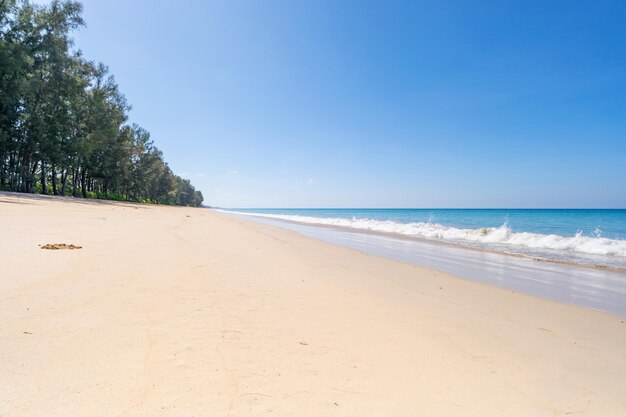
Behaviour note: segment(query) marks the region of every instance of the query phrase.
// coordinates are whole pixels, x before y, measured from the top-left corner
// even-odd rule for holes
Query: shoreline
[[[228,211],[224,209],[212,208],[208,209],[223,213],[228,214],[265,219],[270,219],[279,222],[283,222],[330,229],[339,230],[355,233],[369,234],[389,237],[401,240],[406,240],[445,245],[463,249],[514,257],[535,262],[545,262],[599,270],[603,270],[626,273],[626,267],[578,262],[568,260],[545,257],[541,257],[512,252],[500,251],[486,247],[482,247],[440,239],[430,239],[406,235],[398,233],[387,232],[365,229],[361,229],[344,226],[331,225],[286,219],[261,216],[251,213]]]
[[[72,415],[127,416],[238,416],[265,415],[310,417],[357,415],[363,417],[419,415],[526,417],[576,414],[621,417],[626,411],[626,356],[626,325],[621,317],[494,287],[302,236],[293,231],[196,208],[71,201],[23,199],[0,193],[0,214],[5,221],[0,247],[3,277],[0,281],[0,414],[5,417],[51,417]],[[47,251],[37,245],[51,243],[74,244],[82,249]]]
[[[377,233],[363,233],[345,228],[321,227],[258,217],[233,215],[238,219],[255,222],[293,231],[302,236],[357,250],[365,254],[372,255],[448,274],[457,278],[489,285],[500,288],[521,292],[544,299],[615,314],[626,318],[626,274],[622,272],[590,268],[581,268],[572,265],[547,262],[543,263],[527,259],[488,251],[468,250],[461,246],[432,243],[426,240],[412,239],[398,239]],[[223,215],[234,216],[227,212]]]

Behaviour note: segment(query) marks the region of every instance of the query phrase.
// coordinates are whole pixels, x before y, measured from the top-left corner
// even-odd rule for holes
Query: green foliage
[[[130,108],[106,66],[85,60],[80,52],[72,49],[73,41],[69,33],[83,25],[81,4],[71,0],[56,0],[45,6],[34,5],[29,0],[0,0],[0,189],[5,190],[166,204],[200,206],[203,196],[189,182],[173,174],[146,130],[127,123],[127,113]]]

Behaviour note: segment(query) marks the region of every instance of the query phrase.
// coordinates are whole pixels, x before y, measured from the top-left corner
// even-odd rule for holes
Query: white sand
[[[0,417],[108,416],[465,416],[626,416],[626,325],[620,317],[544,300],[450,277],[444,274],[372,256],[300,236],[295,233],[201,209],[131,205],[66,199],[36,198],[0,193]],[[63,243],[83,246],[77,250],[41,250],[38,244]]]

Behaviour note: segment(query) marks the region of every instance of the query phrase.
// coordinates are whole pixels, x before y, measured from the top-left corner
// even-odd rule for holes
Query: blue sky
[[[86,57],[107,63],[133,107],[130,119],[149,130],[174,172],[189,178],[204,194],[206,204],[228,207],[626,207],[626,1],[325,1],[211,1],[83,0],[87,25],[75,37]]]

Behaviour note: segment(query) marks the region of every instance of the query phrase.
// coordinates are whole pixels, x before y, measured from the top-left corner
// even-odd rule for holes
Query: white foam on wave
[[[243,212],[233,212],[232,213],[312,224],[350,228],[359,230],[390,233],[419,238],[448,241],[462,244],[495,245],[505,245],[521,249],[546,250],[593,255],[597,255],[626,257],[626,240],[611,239],[600,237],[583,236],[580,232],[572,236],[550,235],[526,232],[513,232],[507,223],[497,228],[492,227],[475,229],[467,229],[444,226],[439,224],[419,222],[413,223],[399,223],[391,221],[362,218],[337,218]]]

